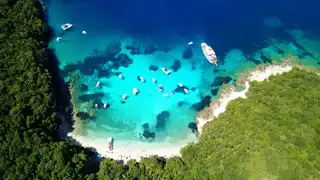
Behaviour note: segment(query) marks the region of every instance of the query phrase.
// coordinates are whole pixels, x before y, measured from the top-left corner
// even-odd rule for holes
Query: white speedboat
[[[58,42],[63,38],[61,37],[57,37],[56,40]]]
[[[166,68],[163,67],[161,68],[163,72],[167,75],[170,75],[171,71],[166,69]]]
[[[153,76],[152,78],[152,82],[155,83],[157,82],[155,78]]]
[[[207,43],[202,42],[201,45],[201,46],[203,53],[208,61],[212,64],[216,65],[217,67],[217,57],[215,52],[211,47],[206,44]]]
[[[139,91],[137,88],[133,88],[132,91],[133,94],[136,95],[140,92]]]
[[[66,30],[72,27],[73,25],[74,24],[67,23],[62,25],[61,24],[61,28],[64,30]]]
[[[128,98],[128,95],[127,94],[123,94],[122,97],[123,101],[124,100]]]

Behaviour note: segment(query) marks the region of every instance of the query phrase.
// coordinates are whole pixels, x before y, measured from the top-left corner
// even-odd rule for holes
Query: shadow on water
[[[68,136],[66,135],[73,130],[72,125],[73,127],[72,112],[71,97],[69,90],[68,85],[60,75],[59,62],[55,54],[53,49],[48,49],[49,63],[50,70],[49,68],[49,70],[52,75],[52,83],[54,88],[53,90],[53,94],[55,101],[56,105],[55,110],[56,116],[60,122],[63,127],[60,131],[60,138],[64,139]]]
[[[69,90],[68,85],[60,75],[59,62],[55,54],[53,49],[48,49],[49,67],[48,69],[51,74],[52,79],[53,91],[53,96],[56,104],[55,111],[56,118],[63,127],[60,128],[59,135],[60,135],[59,139],[68,140],[72,144],[82,146],[79,142],[67,136],[69,132],[73,132],[73,124],[72,113],[73,111],[71,101],[71,95]],[[88,162],[86,170],[87,173],[91,173],[96,172],[99,168],[99,164],[95,162],[101,161],[104,159],[99,154],[95,148],[85,148],[86,153],[91,155],[92,159]]]

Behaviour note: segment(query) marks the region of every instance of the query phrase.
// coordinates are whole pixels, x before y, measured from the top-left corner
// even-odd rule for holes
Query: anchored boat
[[[207,43],[202,42],[201,45],[201,46],[203,53],[208,61],[212,64],[216,65],[217,67],[217,57],[215,52],[211,47],[206,44]]]
[[[61,24],[61,28],[64,30],[66,30],[72,27],[73,25],[74,24],[67,23],[62,25]]]

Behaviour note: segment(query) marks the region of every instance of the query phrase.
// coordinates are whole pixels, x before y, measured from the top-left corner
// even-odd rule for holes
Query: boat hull
[[[208,61],[209,62],[214,65],[217,66],[217,57],[213,49],[205,43],[201,43],[201,47],[204,55]],[[214,52],[210,54],[209,55],[208,49],[209,48]]]

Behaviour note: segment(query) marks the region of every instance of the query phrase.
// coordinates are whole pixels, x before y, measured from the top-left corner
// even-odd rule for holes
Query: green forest
[[[189,145],[181,150],[182,156],[166,159],[156,156],[149,158],[145,158],[138,162],[131,160],[125,165],[110,159],[97,161],[94,153],[89,149],[59,139],[58,134],[60,122],[55,118],[54,111],[56,106],[48,48],[49,35],[49,28],[45,21],[42,7],[39,0],[1,0],[0,63],[0,179],[50,179],[54,180],[97,179],[105,180],[128,179],[227,179],[318,179],[320,174],[320,77],[316,73],[296,68],[283,75],[270,77],[269,81],[257,82],[252,82],[246,99],[237,99],[228,105],[226,113],[221,114],[217,119],[208,123],[204,128],[198,143]]]

